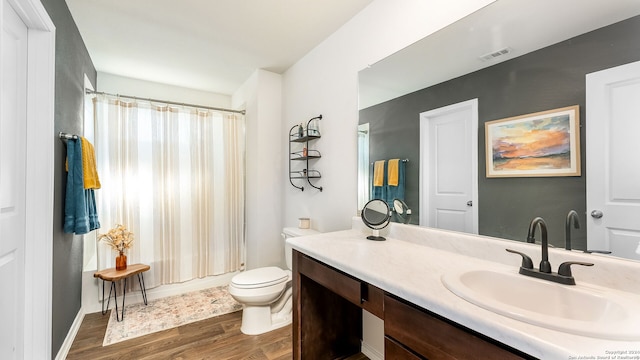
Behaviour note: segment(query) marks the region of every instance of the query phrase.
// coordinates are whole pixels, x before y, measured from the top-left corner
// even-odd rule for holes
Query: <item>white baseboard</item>
[[[369,359],[374,360],[384,360],[384,354],[381,354],[378,349],[373,348],[375,347],[369,346],[364,340],[361,344],[361,350],[362,354],[368,357]]]
[[[192,280],[182,283],[178,283],[167,285],[162,285],[146,291],[147,295],[147,300],[150,301],[170,296],[178,295],[193,291],[197,291],[220,286],[227,285],[231,282],[231,278],[238,273],[236,272],[215,276],[210,276],[205,278]],[[134,291],[126,294],[126,300],[125,305],[135,304],[144,302],[141,291]],[[121,295],[117,300],[122,301]]]
[[[239,272],[234,272],[216,276],[211,276],[200,279],[196,279],[185,282],[159,286],[152,289],[147,289],[147,296],[148,300],[154,300],[160,298],[182,294],[187,292],[196,291],[219,286],[227,285],[231,282],[231,278]],[[135,292],[127,295],[127,304],[138,303],[142,302],[142,295],[140,291]],[[129,296],[131,296],[131,302],[129,302]]]
[[[55,358],[55,360],[62,360],[66,359],[69,351],[82,323],[85,313],[82,307],[81,307],[62,345]]]
[[[230,284],[231,278],[238,273],[234,272],[221,275],[192,280],[182,283],[178,283],[167,285],[162,285],[151,289],[147,289],[147,300],[151,301],[159,298],[176,295],[208,288],[226,285]],[[83,282],[83,307],[86,314],[97,312],[102,310],[101,295],[102,297],[102,281],[97,279],[93,278],[93,272],[86,272],[82,277],[87,278]],[[126,305],[134,304],[143,302],[142,293],[138,290],[126,293]],[[105,285],[105,290],[108,297],[109,291],[109,281]],[[120,305],[121,303],[123,294],[119,294],[118,299]],[[137,282],[137,278],[131,277],[132,281]],[[113,307],[113,298],[111,301],[111,307]]]

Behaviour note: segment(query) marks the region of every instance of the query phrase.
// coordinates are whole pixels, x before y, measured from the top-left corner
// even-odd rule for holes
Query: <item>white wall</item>
[[[295,226],[299,216],[311,217],[312,228],[325,232],[350,228],[352,217],[357,211],[357,177],[358,71],[492,2],[494,0],[456,0],[454,6],[450,0],[375,0],[340,29],[300,60],[284,74],[283,91],[283,119],[280,132],[285,135],[292,126],[319,114],[324,115],[320,124],[322,138],[314,144],[322,152],[322,158],[316,162],[323,176],[317,183],[324,188],[323,193],[308,187],[302,192],[288,184],[287,155],[288,145],[285,137],[281,143],[283,168],[281,173],[285,178],[279,183],[284,184],[282,226]],[[370,358],[381,358],[380,354],[384,354],[382,322],[364,313],[363,349]]]
[[[224,108],[230,108],[231,104],[231,96],[170,85],[130,78],[102,72],[97,72],[97,91],[118,94],[140,97],[141,98],[151,98],[159,100],[166,100],[196,105],[201,105]]]
[[[280,145],[286,138],[283,134],[280,127],[282,116],[282,79],[281,75],[263,70],[256,70],[238,91],[233,95],[232,103],[235,108],[246,108],[246,134],[246,239],[247,269],[273,265],[284,267],[284,244],[280,236],[282,220],[281,204],[283,184],[282,175],[284,168],[281,160],[284,156]]]
[[[284,181],[283,226],[295,226],[299,216],[310,216],[313,228],[324,232],[349,228],[351,219],[357,208],[357,129],[358,117],[357,72],[362,69],[484,6],[494,0],[456,0],[454,7],[450,0],[376,0],[284,73],[283,92],[283,119],[280,132],[285,135],[292,125],[320,114],[324,117],[320,123],[322,136],[316,145],[323,155],[316,163],[323,176],[317,183],[325,188],[323,193],[311,188],[302,192],[289,185],[286,176],[286,156],[282,157]],[[285,139],[280,145],[286,155],[287,144]]]

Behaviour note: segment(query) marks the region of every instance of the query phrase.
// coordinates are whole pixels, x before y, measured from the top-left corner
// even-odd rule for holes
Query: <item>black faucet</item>
[[[565,250],[572,250],[571,233],[571,224],[573,223],[575,229],[579,229],[580,227],[578,213],[574,210],[570,210],[566,217],[565,226]],[[601,250],[584,250],[584,253],[592,253],[611,254],[611,251]]]
[[[548,246],[547,227],[546,223],[543,218],[539,217],[535,217],[531,222],[529,226],[528,234],[527,238],[527,242],[535,243],[535,228],[539,225],[541,230],[542,256],[539,268],[539,272],[551,273],[551,266],[548,260]]]
[[[534,277],[562,284],[571,285],[576,284],[571,272],[570,266],[576,264],[586,266],[593,266],[594,264],[590,263],[569,261],[561,264],[558,269],[557,273],[552,272],[551,265],[548,260],[548,248],[547,227],[544,219],[540,217],[536,217],[531,221],[528,232],[527,243],[535,243],[535,230],[538,225],[541,229],[542,257],[540,264],[539,269],[534,269],[532,259],[526,254],[510,249],[505,250],[509,252],[518,254],[522,256],[522,263],[520,267],[519,273],[523,275]]]
[[[565,248],[566,250],[570,250],[572,249],[571,238],[571,224],[573,223],[575,229],[579,229],[580,228],[579,219],[577,212],[574,210],[570,210],[568,214],[567,215],[565,225]]]

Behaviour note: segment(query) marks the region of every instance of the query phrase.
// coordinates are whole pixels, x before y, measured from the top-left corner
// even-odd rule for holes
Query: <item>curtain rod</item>
[[[100,92],[87,89],[86,93],[89,94],[103,95],[119,97],[131,99],[136,100],[140,100],[152,102],[156,102],[175,105],[212,110],[222,111],[235,113],[239,113],[245,116],[246,110],[239,110],[220,108],[208,106],[198,105],[171,101],[154,99],[150,98],[144,98],[133,96],[117,94],[113,94],[104,92]]]

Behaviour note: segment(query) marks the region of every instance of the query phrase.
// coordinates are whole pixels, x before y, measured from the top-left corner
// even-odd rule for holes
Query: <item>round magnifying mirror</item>
[[[380,199],[373,199],[366,204],[363,208],[361,215],[363,221],[369,228],[373,229],[373,235],[368,236],[367,239],[377,241],[383,241],[387,239],[379,235],[379,230],[385,228],[390,221],[389,208],[386,202]]]
[[[395,210],[397,214],[402,215],[405,213],[406,204],[401,200],[399,199],[394,199],[393,203],[394,207]]]
[[[394,199],[393,204],[396,216],[398,220],[398,222],[402,223],[407,224],[410,222],[411,218],[411,209],[409,209],[406,203],[400,199]]]

